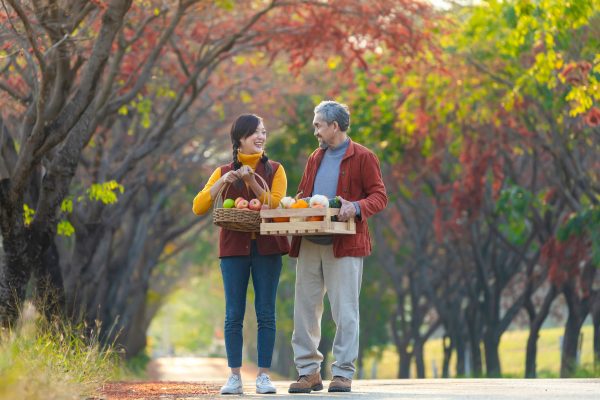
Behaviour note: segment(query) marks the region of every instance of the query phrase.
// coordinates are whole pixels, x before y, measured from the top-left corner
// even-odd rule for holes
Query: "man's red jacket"
[[[333,244],[334,257],[350,256],[355,257],[361,257],[369,255],[372,249],[367,220],[371,216],[385,208],[387,204],[387,196],[381,173],[379,161],[374,153],[365,147],[351,140],[347,150],[341,162],[336,194],[349,201],[359,201],[361,217],[356,219],[356,235],[334,235]],[[317,171],[325,153],[324,149],[319,148],[312,153],[307,162],[298,190],[302,192],[301,197],[311,196]],[[302,237],[295,236],[292,240],[289,257],[298,257]]]

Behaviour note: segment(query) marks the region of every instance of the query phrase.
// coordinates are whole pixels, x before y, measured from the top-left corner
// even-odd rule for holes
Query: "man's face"
[[[334,143],[334,139],[336,134],[339,130],[335,121],[329,124],[322,118],[320,114],[315,114],[313,121],[313,125],[315,130],[314,133],[315,136],[318,140],[321,148],[326,148]]]

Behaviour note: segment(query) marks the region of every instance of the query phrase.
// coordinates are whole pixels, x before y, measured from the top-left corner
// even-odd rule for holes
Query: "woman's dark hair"
[[[252,135],[256,130],[263,119],[254,114],[242,114],[233,122],[230,133],[233,151],[233,162],[234,170],[238,170],[242,165],[237,156],[241,143],[241,139]],[[268,157],[264,151],[260,160],[264,165],[265,171],[267,175],[273,174],[271,165],[268,161]]]

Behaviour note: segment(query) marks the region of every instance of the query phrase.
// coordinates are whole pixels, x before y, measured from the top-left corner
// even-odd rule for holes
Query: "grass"
[[[502,337],[499,350],[503,377],[512,378],[523,378],[525,368],[525,351],[528,334],[528,330],[516,330],[506,332]],[[538,377],[544,378],[559,377],[560,365],[560,346],[559,341],[565,329],[561,327],[542,329],[538,340],[537,367]],[[365,378],[392,379],[397,377],[398,365],[399,358],[392,345],[384,351],[382,359],[378,362],[376,376],[372,377],[373,358],[365,359]],[[599,372],[593,373],[593,328],[590,324],[582,327],[583,338],[580,365],[577,376],[582,377],[600,376]],[[437,377],[441,376],[443,355],[441,339],[430,339],[425,346],[425,356],[426,378],[434,378],[433,365],[437,367]],[[455,377],[455,359],[453,355],[450,365],[451,367],[450,375]],[[410,377],[416,377],[414,366]]]
[[[0,331],[0,400],[17,399],[29,400],[46,399],[79,399],[93,396],[102,384],[119,376],[119,357],[113,350],[101,348],[96,338],[87,338],[80,334],[80,330],[62,325],[50,325],[41,318],[30,305],[25,310],[18,326],[14,329]]]

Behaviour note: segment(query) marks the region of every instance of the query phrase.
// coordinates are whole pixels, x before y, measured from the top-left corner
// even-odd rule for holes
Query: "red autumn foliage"
[[[600,126],[600,108],[596,107],[592,107],[588,112],[584,118],[584,120],[588,125],[592,127],[596,127]]]
[[[592,67],[590,63],[586,61],[581,61],[576,63],[574,62],[567,64],[560,74],[561,76],[568,84],[576,86],[586,84],[588,81],[588,75]]]
[[[581,264],[587,261],[587,258],[590,253],[589,248],[590,244],[583,237],[573,235],[563,242],[559,241],[556,237],[551,237],[543,246],[541,252],[541,262],[547,266],[549,273],[549,280],[559,287],[569,280],[580,276]],[[589,291],[584,290],[583,297],[589,295]],[[581,285],[585,288],[589,285]]]

